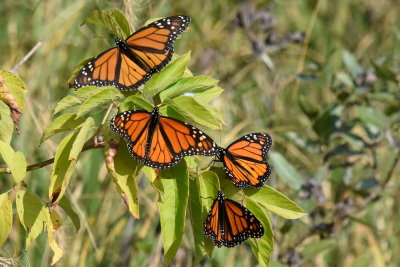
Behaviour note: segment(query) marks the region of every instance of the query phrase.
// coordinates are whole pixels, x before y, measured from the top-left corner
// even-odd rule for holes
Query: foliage
[[[57,247],[63,248],[63,257],[58,261],[65,265],[160,264],[170,258],[175,265],[199,263],[206,253],[213,256],[204,265],[240,265],[267,264],[270,256],[270,266],[307,265],[398,266],[400,258],[396,253],[400,246],[397,205],[399,181],[399,65],[399,7],[391,1],[306,1],[269,2],[251,1],[242,6],[233,1],[168,1],[162,4],[125,1],[121,3],[105,1],[74,1],[42,2],[35,7],[26,1],[18,5],[7,0],[0,7],[5,22],[0,27],[3,38],[0,42],[2,69],[9,70],[41,39],[43,44],[30,59],[20,66],[18,73],[6,76],[26,81],[19,95],[10,95],[19,99],[25,93],[24,109],[19,122],[20,136],[13,131],[14,120],[9,115],[13,108],[0,102],[0,140],[11,145],[13,155],[21,153],[28,163],[27,171],[18,184],[11,177],[0,172],[0,218],[12,218],[0,222],[0,242],[9,235],[0,252],[0,257],[19,258],[21,264],[46,265],[61,255]],[[107,145],[110,139],[118,139],[101,123],[111,102],[116,104],[107,118],[115,114],[117,104],[121,111],[134,108],[152,109],[153,104],[163,103],[161,114],[187,121],[202,128],[222,146],[249,132],[264,131],[272,135],[273,143],[271,156],[272,176],[264,189],[269,195],[259,195],[251,188],[238,193],[221,172],[219,163],[203,172],[209,162],[196,157],[185,159],[187,170],[184,196],[169,196],[163,183],[154,186],[161,174],[149,168],[138,165],[129,156],[122,141],[111,166],[109,160],[115,150]],[[103,13],[108,22],[92,24],[102,17],[91,11],[113,9],[117,6],[124,13],[131,26],[141,25],[148,18],[183,13],[193,18],[190,28],[176,43],[175,47],[186,59],[182,76],[152,78],[154,90],[119,95],[112,87],[85,87],[75,92],[67,91],[66,84],[76,64],[84,58],[91,57],[111,46],[113,38],[126,36],[129,26],[113,12]],[[265,229],[273,228],[261,239],[248,242],[235,248],[214,249],[209,239],[203,239],[201,222],[213,201],[202,197],[215,197],[217,188],[222,188],[228,197],[241,201],[262,221]],[[174,237],[163,251],[164,228],[171,222],[168,217],[159,218],[158,208],[177,197],[184,199],[180,205],[186,205],[183,237],[181,229],[166,233]],[[17,229],[30,224],[21,216],[19,194],[30,200],[39,223],[26,231]],[[57,181],[54,165],[33,170],[31,164],[45,161],[55,155],[69,178]],[[295,221],[296,207],[285,213],[291,198],[311,215]],[[82,131],[77,143],[90,150],[71,156],[70,151]],[[105,150],[95,149],[94,136],[105,136]],[[1,167],[13,168],[14,159],[2,155]],[[26,244],[41,230],[49,233],[39,235],[25,252]],[[163,174],[170,186],[177,186],[168,174]],[[196,107],[189,111],[181,106],[191,102]],[[297,32],[304,32],[304,38],[295,39]],[[133,172],[136,183],[127,183]],[[274,239],[274,253],[270,255]],[[123,206],[119,194],[127,205]],[[50,247],[55,253],[49,256]]]

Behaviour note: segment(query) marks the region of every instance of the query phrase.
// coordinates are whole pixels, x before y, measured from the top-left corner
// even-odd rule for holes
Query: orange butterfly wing
[[[223,162],[225,171],[234,184],[239,188],[250,186],[258,188],[263,186],[264,182],[267,180],[271,173],[271,169],[266,159],[267,153],[272,143],[271,137],[267,134],[263,133],[253,133],[245,136],[232,143],[227,149],[220,149],[219,158]]]
[[[232,247],[241,244],[249,237],[258,238],[264,234],[264,230],[260,221],[248,210],[243,206],[236,202],[225,198],[221,190],[218,194],[218,198],[214,201],[204,226],[205,232],[205,236],[212,238],[215,245],[219,247],[223,246]]]
[[[155,108],[152,113],[145,111],[127,111],[116,115],[110,122],[110,127],[124,138],[128,145],[129,150],[133,157],[139,162],[148,166],[161,169],[173,167],[185,156],[198,155],[215,155],[217,151],[217,146],[213,140],[195,127],[175,119],[158,115],[158,108]]]
[[[177,164],[184,156],[201,155],[211,156],[216,154],[217,146],[214,141],[200,130],[193,126],[175,119],[163,116],[160,116],[157,124],[154,129],[149,147],[148,160],[145,165],[157,168],[168,168]]]
[[[142,163],[146,161],[146,146],[148,138],[151,121],[151,113],[144,111],[128,111],[117,114],[111,121],[110,124],[111,129],[123,137],[128,144],[128,149],[132,155],[137,161]]]
[[[171,59],[173,54],[173,44],[176,39],[188,26],[190,22],[190,18],[186,16],[173,16],[156,21],[140,29],[123,41],[116,39],[117,47],[108,50],[100,54],[86,64],[77,75],[73,85],[75,89],[89,85],[100,86],[112,85],[121,90],[134,90],[146,82],[155,73],[159,71],[167,65]]]

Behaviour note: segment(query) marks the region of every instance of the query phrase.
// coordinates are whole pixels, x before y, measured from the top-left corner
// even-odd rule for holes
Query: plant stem
[[[45,167],[46,166],[51,164],[54,163],[55,158],[53,158],[40,162],[27,166],[26,170],[27,172],[30,171]],[[84,145],[81,152],[88,150],[100,148],[104,148],[104,144],[99,144],[98,141],[94,140],[98,137],[96,136],[95,136]],[[9,168],[8,167],[2,168],[0,168],[0,173],[4,173],[11,174],[11,172]]]

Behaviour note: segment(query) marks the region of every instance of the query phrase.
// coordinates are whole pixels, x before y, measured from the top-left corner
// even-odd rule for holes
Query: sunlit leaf
[[[168,99],[164,101],[167,104],[174,109],[180,114],[185,117],[187,121],[202,125],[212,129],[220,129],[224,123],[222,114],[212,106],[198,99],[188,96],[180,96],[173,99]]]
[[[57,133],[65,131],[76,130],[74,129],[79,129],[85,121],[85,118],[79,117],[76,114],[72,113],[66,113],[62,115],[53,120],[47,128],[46,128],[40,141],[40,143],[42,143],[49,138]]]
[[[185,77],[178,80],[177,82],[160,93],[160,97],[161,101],[163,101],[168,98],[173,98],[182,95],[186,93],[192,93],[199,91],[204,91],[205,89],[209,89],[216,86],[219,81],[209,76],[198,76],[196,77]]]
[[[123,14],[116,10],[111,11],[95,10],[88,16],[82,24],[89,23],[100,25],[105,27],[111,31],[121,39],[125,40],[130,34],[129,24]]]
[[[25,190],[18,190],[16,196],[16,206],[20,221],[28,233],[26,240],[26,248],[29,248],[31,244],[37,237],[40,233],[44,231],[44,227],[46,224],[48,216],[48,209],[44,206],[39,197],[35,194],[29,191]]]
[[[18,75],[6,71],[0,70],[0,100],[2,100],[11,108],[16,107],[21,110],[25,108],[23,96],[27,91],[27,87],[22,79],[18,77]]]
[[[55,157],[52,173],[50,180],[49,195],[50,200],[54,203],[60,200],[64,194],[69,182],[69,180],[72,174],[76,164],[76,160],[70,160],[70,153],[73,147],[75,141],[77,137],[78,133],[77,132],[72,134],[65,137],[61,142],[58,147]]]
[[[190,53],[178,57],[174,60],[160,72],[155,74],[144,86],[144,95],[149,98],[153,97],[157,94],[165,89],[169,85],[177,80],[182,76],[187,65],[190,59]]]
[[[138,195],[138,191],[137,184],[135,178],[143,166],[133,159],[128,150],[125,144],[120,144],[117,150],[117,154],[114,158],[114,166],[107,166],[108,171],[113,179],[113,181],[118,191],[123,199],[125,203],[128,207],[130,212],[136,219],[140,219],[139,210]]]
[[[297,219],[308,214],[304,210],[289,199],[284,195],[278,191],[272,188],[265,184],[262,188],[258,189],[248,188],[244,189],[245,195],[249,197],[270,211],[275,213],[287,219]]]
[[[121,111],[122,112],[133,108],[134,107],[130,107],[127,109],[125,107],[132,103],[135,108],[135,110],[142,109],[146,110],[149,112],[151,112],[153,110],[154,106],[149,102],[141,97],[132,95],[134,96],[128,96],[123,102],[120,107]]]
[[[259,263],[263,266],[269,266],[268,262],[269,263],[274,246],[274,242],[272,228],[269,220],[266,214],[258,204],[250,198],[246,198],[246,208],[253,213],[256,218],[259,219],[263,226],[264,230],[264,235],[260,238],[254,239],[256,238],[250,238],[249,241],[251,245],[253,253],[257,259]]]
[[[0,140],[4,141],[5,143],[10,144],[13,132],[14,126],[13,121],[10,115],[10,108],[2,101],[0,101]]]
[[[8,193],[2,193],[4,194],[0,194],[0,248],[1,248],[7,239],[8,236],[11,230],[13,216],[12,215],[12,204],[8,197]]]
[[[15,183],[17,183],[21,181],[25,177],[27,165],[25,157],[20,151],[14,152],[13,148],[8,144],[0,140],[0,154],[10,170],[13,177]]]
[[[114,101],[122,100],[124,97],[118,89],[113,88],[113,89],[102,90],[102,91],[90,97],[84,102],[82,104],[80,107],[77,115],[82,116],[91,111],[94,109],[99,108],[104,105],[112,103]]]
[[[161,227],[164,246],[166,264],[168,265],[169,263],[175,255],[181,243],[185,227],[185,221],[188,198],[189,185],[187,168],[184,159],[179,164],[172,168],[161,171],[159,177],[155,180],[154,184],[160,193],[160,199],[159,203]]]
[[[94,121],[92,117],[88,117],[84,123],[83,123],[81,128],[75,140],[69,156],[69,160],[77,161],[78,157],[82,150],[84,146],[84,145],[88,140],[90,136],[90,132],[94,126]]]

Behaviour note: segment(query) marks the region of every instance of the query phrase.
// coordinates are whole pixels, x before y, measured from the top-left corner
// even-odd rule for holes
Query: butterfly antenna
[[[211,197],[206,197],[200,196],[200,198],[205,199],[210,199],[215,200]]]

